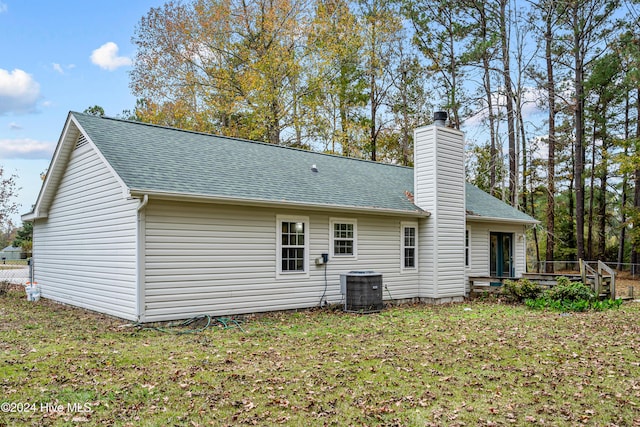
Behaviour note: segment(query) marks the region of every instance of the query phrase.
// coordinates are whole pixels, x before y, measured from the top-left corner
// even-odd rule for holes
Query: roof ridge
[[[352,160],[379,165],[395,167],[406,169],[413,169],[413,167],[390,163],[386,163],[354,157],[345,156],[337,154],[327,153],[301,148],[282,145],[278,145],[270,143],[242,138],[203,132],[162,125],[108,116],[98,116],[79,112],[71,111],[71,114],[100,119],[103,119],[136,125],[140,125],[167,130],[187,133],[204,136],[215,137],[229,140],[261,145],[271,147],[315,154],[325,156]]]

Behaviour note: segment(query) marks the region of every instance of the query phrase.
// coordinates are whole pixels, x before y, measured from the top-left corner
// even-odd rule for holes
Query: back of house
[[[468,291],[468,274],[516,276],[525,270],[525,228],[537,221],[466,183],[464,175],[464,138],[461,132],[437,124],[415,130],[415,168],[409,168],[103,117],[70,112],[33,211],[22,217],[34,223],[34,273],[43,297],[132,320],[145,322],[181,319],[201,314],[220,315],[312,307],[344,302],[344,276],[350,272],[375,272],[382,280],[384,300],[419,300],[437,303],[462,300]]]

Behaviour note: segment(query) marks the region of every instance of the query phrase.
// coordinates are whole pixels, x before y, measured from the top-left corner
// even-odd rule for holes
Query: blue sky
[[[114,116],[135,106],[135,100],[129,88],[129,73],[135,49],[131,41],[136,26],[150,8],[161,6],[166,0],[111,0],[102,2],[87,0],[0,0],[0,163],[6,175],[16,174],[18,178],[20,213],[27,213],[36,199],[41,185],[40,174],[48,168],[52,154],[69,111],[82,111],[90,106],[101,105],[107,115]],[[18,216],[13,216],[16,225],[22,224]]]

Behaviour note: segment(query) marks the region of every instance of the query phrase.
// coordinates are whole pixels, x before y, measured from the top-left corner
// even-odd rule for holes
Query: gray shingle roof
[[[496,198],[474,186],[466,182],[466,202],[467,218],[475,217],[481,219],[498,219],[528,223],[537,223],[538,221],[526,214],[518,210]]]
[[[398,211],[418,215],[425,212],[412,203],[413,185],[413,168],[391,165],[243,140],[77,113],[71,113],[92,141],[128,187],[135,192],[170,193],[204,197],[241,199],[271,202],[278,202]],[[466,188],[466,207],[468,216],[472,216],[523,222],[535,222],[534,219],[467,183]],[[311,171],[314,164],[319,172]]]
[[[255,142],[186,131],[108,118],[103,118],[76,113],[72,113],[80,125],[128,187],[133,190],[187,194],[208,197],[224,197],[276,202],[284,202],[390,210],[419,213],[423,212],[411,202],[405,193],[413,190],[413,170],[409,168],[366,161]],[[311,172],[314,164],[319,172]]]

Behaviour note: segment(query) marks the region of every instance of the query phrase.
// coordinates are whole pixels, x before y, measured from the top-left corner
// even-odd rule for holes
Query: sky
[[[129,89],[129,74],[135,49],[131,39],[140,20],[153,7],[160,7],[166,0],[110,0],[106,1],[78,0],[0,0],[0,165],[4,170],[4,176],[17,175],[19,214],[28,213],[36,200],[41,186],[40,174],[47,170],[69,111],[82,111],[95,104],[103,107],[107,116],[115,116],[135,107],[135,98]],[[20,215],[14,215],[12,219],[15,225],[21,225]]]

